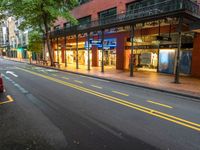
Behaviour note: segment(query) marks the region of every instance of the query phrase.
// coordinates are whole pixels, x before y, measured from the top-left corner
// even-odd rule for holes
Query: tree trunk
[[[38,64],[38,57],[37,52],[35,56],[36,56],[36,64]]]
[[[51,66],[54,66],[53,59],[52,51],[50,41],[50,37],[48,27],[48,25],[45,18],[44,19],[45,32],[46,38],[47,46],[49,54]]]
[[[53,59],[51,46],[49,37],[49,33],[45,34],[47,35],[46,38],[47,36],[46,40],[47,42],[47,46],[50,58],[51,66],[54,66]]]

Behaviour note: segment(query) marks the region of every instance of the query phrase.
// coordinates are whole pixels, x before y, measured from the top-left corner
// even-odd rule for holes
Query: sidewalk
[[[93,76],[110,80],[113,80],[119,82],[123,82],[123,83],[135,85],[145,87],[152,89],[155,89],[161,91],[166,91],[172,93],[176,93],[182,95],[187,95],[191,97],[196,97],[200,100],[200,79],[189,77],[181,76],[180,79],[181,84],[175,84],[173,83],[174,79],[174,75],[168,75],[151,72],[134,72],[134,77],[130,77],[128,72],[120,71],[113,68],[105,68],[105,73],[101,73],[100,68],[101,67],[94,68],[94,67],[89,71],[87,71],[87,67],[82,67],[79,69],[75,69],[75,66],[69,66],[67,67],[62,67],[62,69],[54,68],[55,69],[62,70],[85,75]],[[44,66],[40,64],[36,64],[35,60],[34,62],[33,60],[32,64],[44,67]],[[29,61],[25,60],[21,60],[21,62],[29,63]],[[19,61],[20,60],[14,59],[11,60]]]

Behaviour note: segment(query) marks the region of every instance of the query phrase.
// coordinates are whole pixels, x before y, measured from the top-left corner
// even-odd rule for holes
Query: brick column
[[[124,68],[124,56],[125,44],[125,40],[124,36],[118,36],[117,39],[116,55],[116,69],[121,70],[125,69]]]
[[[200,41],[200,33],[196,33],[194,39],[193,47],[192,58],[192,76],[196,77],[200,77],[200,66],[199,68],[200,64],[200,43],[199,45]]]
[[[96,46],[92,46],[92,67],[98,67],[98,55],[99,57],[98,52],[98,48]]]

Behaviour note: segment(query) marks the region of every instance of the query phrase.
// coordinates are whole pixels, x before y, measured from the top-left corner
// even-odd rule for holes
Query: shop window
[[[192,57],[192,51],[190,50],[183,50],[185,51],[181,51],[180,67],[180,72],[184,74],[190,74],[191,72]]]

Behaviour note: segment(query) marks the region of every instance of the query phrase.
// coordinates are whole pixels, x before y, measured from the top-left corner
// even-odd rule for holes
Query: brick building
[[[110,68],[115,68],[119,70],[130,70],[131,75],[133,71],[151,71],[170,74],[182,74],[191,75],[196,77],[200,77],[200,47],[199,43],[200,39],[199,28],[198,22],[200,18],[198,1],[186,0],[111,0],[80,0],[80,5],[72,10],[72,14],[76,17],[80,24],[75,26],[69,22],[61,18],[56,21],[53,31],[51,33],[51,40],[54,57],[54,61],[67,66],[71,65],[77,68],[87,66],[88,70],[95,67],[99,67],[103,73],[103,71]],[[48,59],[48,54],[45,54],[46,58]]]

